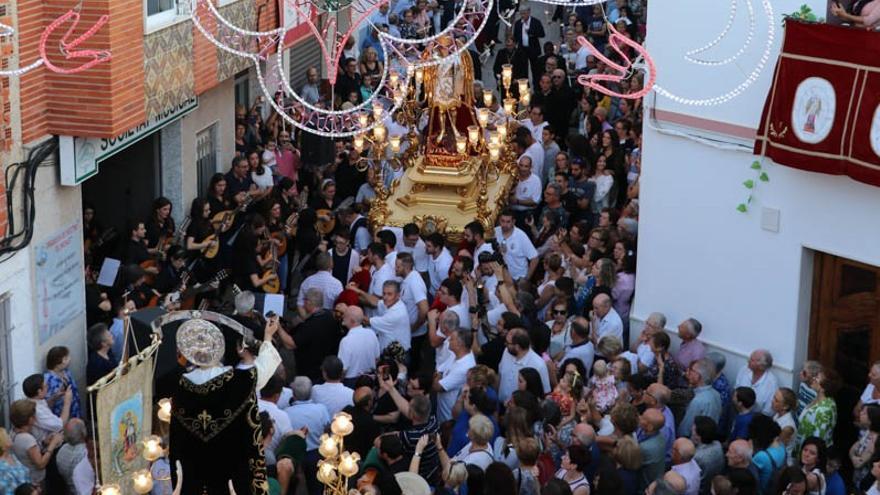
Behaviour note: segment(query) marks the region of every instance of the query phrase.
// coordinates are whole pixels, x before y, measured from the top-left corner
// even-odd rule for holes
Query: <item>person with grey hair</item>
[[[633,218],[620,218],[617,223],[617,229],[619,233],[621,238],[628,239],[632,241],[636,240],[638,233],[638,221]]]
[[[663,313],[653,312],[648,317],[645,322],[639,337],[631,346],[631,350],[638,355],[638,365],[639,371],[644,372],[653,365],[655,357],[651,345],[651,340],[654,334],[664,330],[666,323],[666,318]]]
[[[377,335],[380,345],[383,350],[393,342],[398,342],[408,354],[411,346],[411,336],[409,315],[405,306],[400,297],[400,284],[394,280],[388,280],[383,283],[382,290],[382,299],[378,305],[377,315],[366,319],[366,324],[370,326]]]
[[[688,384],[693,390],[694,396],[687,406],[684,416],[678,426],[678,437],[691,437],[694,420],[697,416],[706,416],[718,422],[722,411],[721,396],[711,385],[715,375],[714,365],[707,360],[702,359],[693,362],[687,370],[686,377]]]
[[[255,295],[250,291],[245,290],[235,295],[234,300],[235,314],[244,316],[249,315],[254,308],[255,304]]]
[[[91,488],[95,486],[95,474],[89,463],[86,444],[88,433],[85,423],[80,418],[73,418],[65,425],[63,433],[65,442],[59,449],[56,455],[56,459],[58,471],[66,484],[70,493],[79,493],[76,488],[82,484],[90,484],[88,479],[83,480],[83,475],[76,476],[75,472],[78,467],[86,472],[85,478],[89,477],[87,473],[91,473]],[[88,467],[80,466],[83,461]]]
[[[297,376],[291,384],[293,396],[291,405],[283,410],[288,416],[293,431],[299,430],[305,427],[308,431],[306,438],[306,446],[307,452],[316,454],[320,441],[320,437],[331,420],[327,408],[323,405],[312,401],[312,382],[307,376]]]
[[[435,350],[435,366],[438,370],[444,368],[456,358],[449,348],[449,341],[448,336],[460,327],[460,319],[457,313],[450,310],[446,310],[441,313],[435,309],[428,312],[428,339],[429,343]]]
[[[726,365],[726,359],[724,355],[718,352],[713,351],[706,354],[706,359],[714,365],[715,376],[712,382],[712,387],[719,393],[722,403],[722,414],[718,425],[721,431],[728,431],[732,399],[734,391],[729,381],[723,371]]]
[[[678,362],[682,369],[687,369],[693,361],[705,358],[706,353],[706,349],[703,343],[698,340],[702,329],[702,324],[694,318],[689,318],[678,324],[678,335],[681,341],[678,351],[674,354],[674,359]]]
[[[755,391],[756,399],[754,411],[773,417],[772,399],[779,386],[776,378],[771,371],[773,359],[769,351],[764,349],[757,349],[750,354],[748,364],[738,372],[735,382],[735,387],[750,387]]]
[[[339,323],[330,311],[323,309],[323,294],[320,288],[313,288],[306,291],[303,300],[304,320],[295,329],[291,338],[297,369],[297,374],[307,376],[314,381],[320,380],[321,376],[320,365],[324,356],[337,354],[342,336]]]
[[[801,412],[816,399],[817,391],[810,386],[819,375],[823,368],[820,362],[812,360],[808,360],[803,363],[799,376],[800,383],[797,392],[797,408],[795,413],[795,417],[799,417]],[[880,379],[880,362],[873,364],[869,376],[869,382],[872,374]],[[853,411],[854,418],[858,416],[864,403],[865,397],[865,393],[856,405]],[[867,395],[868,400],[872,399],[874,387],[871,386],[870,394]]]
[[[452,410],[459,395],[467,380],[467,374],[470,369],[476,366],[476,361],[471,351],[473,340],[473,333],[468,329],[456,328],[447,339],[449,349],[454,356],[453,360],[442,368],[438,368],[439,374],[435,374],[432,390],[437,393],[437,421],[442,422],[453,419]]]
[[[352,388],[357,378],[374,370],[381,351],[380,345],[375,332],[363,326],[364,314],[361,308],[354,306],[346,306],[343,312],[343,326],[348,329],[346,334],[340,342],[338,356],[344,365],[345,372],[343,383]]]
[[[336,300],[343,291],[342,283],[338,279],[333,276],[333,258],[329,253],[321,252],[315,258],[315,264],[317,271],[305,279],[301,285],[297,297],[297,306],[301,317],[305,318],[303,306],[305,296],[312,289],[318,289],[322,295],[323,305],[324,309],[331,310]]]

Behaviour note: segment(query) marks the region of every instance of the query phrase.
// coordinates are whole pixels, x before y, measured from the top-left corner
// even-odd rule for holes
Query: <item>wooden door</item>
[[[839,420],[835,436],[835,444],[849,446],[855,434],[850,415],[867,381],[867,375],[872,363],[880,360],[880,268],[823,253],[816,253],[815,259],[809,354],[810,358],[820,361],[824,366],[835,369],[841,376],[844,384],[837,398]]]

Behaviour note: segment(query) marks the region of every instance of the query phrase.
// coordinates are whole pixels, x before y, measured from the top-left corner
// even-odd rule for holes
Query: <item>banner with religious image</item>
[[[770,157],[777,163],[807,171],[847,176],[865,183],[880,186],[880,33],[823,24],[814,24],[787,20],[785,39],[764,109],[754,150],[755,154]]]
[[[100,467],[102,484],[117,483],[123,488],[123,493],[127,493],[131,483],[131,476],[135,471],[148,468],[148,463],[142,455],[142,440],[151,434],[153,409],[152,382],[154,367],[154,354],[133,367],[123,376],[100,389],[97,394],[97,420],[99,437]]]

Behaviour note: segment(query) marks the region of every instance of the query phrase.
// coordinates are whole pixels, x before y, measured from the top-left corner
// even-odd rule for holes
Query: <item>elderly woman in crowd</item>
[[[68,348],[63,346],[58,346],[50,349],[46,357],[46,371],[44,375],[47,387],[46,395],[52,411],[56,416],[61,416],[63,405],[62,397],[68,388],[72,391],[72,401],[70,406],[69,417],[74,418],[82,418],[82,413],[78,387],[69,369],[70,361],[70,352]]]
[[[591,461],[590,452],[580,445],[571,445],[566,451],[562,458],[561,468],[556,473],[555,477],[566,482],[573,495],[590,495],[590,486],[589,482],[584,474]]]
[[[36,404],[29,400],[20,400],[12,403],[10,410],[10,419],[13,426],[12,443],[12,450],[15,455],[28,469],[31,482],[38,486],[42,485],[46,475],[46,469],[55,450],[61,445],[63,438],[59,433],[51,434],[45,441],[45,445],[40,445],[31,432],[36,422]]]
[[[835,370],[827,369],[817,376],[812,386],[817,392],[816,397],[811,404],[806,407],[799,417],[797,435],[799,446],[807,437],[819,437],[827,446],[833,442],[833,434],[837,421],[837,405],[833,398],[840,387],[840,380]]]
[[[477,466],[484,470],[495,460],[491,445],[490,444],[494,431],[494,427],[491,421],[484,415],[479,414],[472,417],[469,421],[468,437],[471,441],[452,458],[452,462],[461,461],[467,464],[472,464]]]

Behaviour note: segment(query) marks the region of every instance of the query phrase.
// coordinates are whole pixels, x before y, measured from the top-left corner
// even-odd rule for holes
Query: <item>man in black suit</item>
[[[531,17],[530,6],[523,6],[520,11],[520,19],[514,23],[513,34],[517,46],[523,48],[528,55],[533,79],[533,87],[537,85],[537,79],[543,72],[543,68],[538,66],[541,53],[541,40],[545,35],[544,27],[538,19]]]

